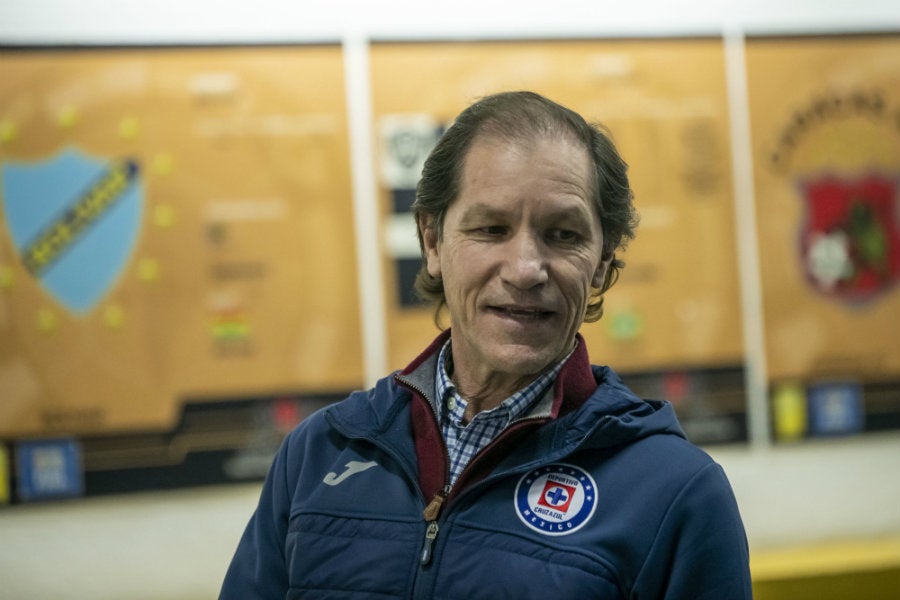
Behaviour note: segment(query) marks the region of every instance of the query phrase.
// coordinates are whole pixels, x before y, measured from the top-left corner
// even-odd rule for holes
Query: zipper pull
[[[436,521],[441,511],[442,505],[447,495],[438,492],[424,510],[423,515],[425,521],[429,522]]]
[[[420,561],[422,566],[426,566],[431,562],[433,545],[439,531],[439,527],[436,521],[430,521],[426,531],[425,540]]]
[[[433,545],[439,531],[439,526],[437,522],[444,502],[449,494],[451,485],[447,484],[441,491],[436,494],[423,511],[423,516],[428,525],[421,557],[421,566],[427,566],[431,561]]]

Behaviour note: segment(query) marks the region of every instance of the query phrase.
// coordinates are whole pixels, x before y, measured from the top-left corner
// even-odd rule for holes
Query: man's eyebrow
[[[563,207],[553,212],[553,216],[561,220],[565,220],[569,219],[581,222],[585,221],[585,217],[589,218],[593,217],[593,209],[590,207],[582,204]]]
[[[460,225],[466,227],[486,220],[503,219],[509,215],[509,210],[484,203],[478,203],[466,208],[460,219]],[[574,203],[567,206],[554,208],[548,216],[557,221],[572,221],[580,223],[593,216],[592,209],[581,203]]]
[[[474,221],[480,221],[486,219],[501,218],[508,214],[505,209],[500,209],[484,203],[477,203],[466,209],[459,220],[462,225],[466,225]]]

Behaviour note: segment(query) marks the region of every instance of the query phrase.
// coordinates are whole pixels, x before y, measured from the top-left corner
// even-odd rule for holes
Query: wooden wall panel
[[[797,39],[751,39],[746,50],[751,114],[768,369],[772,379],[853,377],[882,378],[900,373],[900,189],[900,38],[844,37]]]
[[[324,47],[50,51],[6,51],[0,54],[0,156],[3,188],[0,239],[0,435],[128,430],[171,425],[182,398],[350,389],[363,383],[342,55],[339,46]],[[97,299],[77,310],[47,284],[49,275],[28,272],[22,264],[24,243],[14,235],[30,217],[53,221],[50,195],[64,197],[61,206],[71,206],[86,194],[77,174],[57,173],[45,198],[25,199],[24,173],[65,156],[84,171],[118,158],[132,160],[137,167],[137,223],[126,244],[102,246],[102,253],[121,253],[122,266]],[[69,270],[74,278],[91,276],[95,263],[61,260],[49,270]],[[103,214],[63,254],[104,232]]]
[[[594,360],[627,371],[668,367],[735,365],[743,361],[723,49],[720,40],[670,40],[523,42],[448,44],[375,44],[372,49],[372,90],[376,132],[385,120],[413,114],[429,117],[442,124],[480,96],[503,90],[532,89],[608,126],[628,164],[642,221],[637,237],[624,256],[628,265],[607,298],[604,319],[582,328]],[[401,367],[436,334],[430,311],[400,306],[393,284],[389,281],[387,305],[391,366]],[[381,182],[385,214],[391,213],[391,182]],[[389,280],[397,275],[391,255],[385,261]]]

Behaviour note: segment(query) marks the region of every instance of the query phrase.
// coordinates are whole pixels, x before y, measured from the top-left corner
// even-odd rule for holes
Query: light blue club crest
[[[71,146],[48,160],[30,162],[4,161],[0,170],[0,207],[4,213],[9,235],[23,265],[60,304],[73,313],[83,315],[91,311],[115,284],[129,262],[139,235],[143,209],[143,188],[137,163],[132,160],[94,158]]]

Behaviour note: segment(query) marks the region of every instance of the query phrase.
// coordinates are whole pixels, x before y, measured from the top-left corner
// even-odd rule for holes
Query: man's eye
[[[574,243],[580,239],[580,235],[577,231],[562,229],[555,229],[550,231],[549,235],[550,239],[557,242],[570,243]]]
[[[507,229],[505,227],[498,225],[490,225],[488,226],[480,227],[477,231],[483,234],[494,236],[503,235]]]

